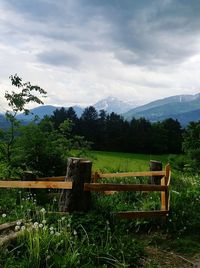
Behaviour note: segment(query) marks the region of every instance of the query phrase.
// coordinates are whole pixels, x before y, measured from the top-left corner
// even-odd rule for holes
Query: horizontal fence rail
[[[0,181],[0,188],[35,188],[40,189],[44,188],[53,189],[72,189],[72,182],[57,182],[39,181]]]
[[[168,186],[162,185],[157,185],[139,184],[122,184],[104,183],[85,183],[84,186],[84,190],[87,191],[163,191],[167,190]]]
[[[154,176],[163,176],[165,175],[165,171],[148,171],[146,172],[133,172],[117,173],[103,173],[105,174],[100,173],[96,173],[99,178],[107,178],[124,177],[137,177]]]

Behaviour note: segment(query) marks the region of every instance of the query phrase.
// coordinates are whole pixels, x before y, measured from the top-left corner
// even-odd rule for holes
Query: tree
[[[178,120],[175,120],[171,118],[169,118],[161,122],[166,136],[166,139],[167,153],[175,153],[177,154],[181,152],[182,148],[182,131],[181,126]]]
[[[150,122],[144,118],[136,119],[134,117],[130,123],[131,140],[131,144],[132,152],[145,153],[151,153],[151,147],[152,131],[152,127]]]
[[[200,121],[196,122],[191,122],[187,127],[183,135],[183,145],[182,143],[183,150],[189,158],[191,167],[196,171],[199,172],[200,162]]]
[[[12,91],[10,94],[7,90],[5,95],[8,105],[11,109],[7,111],[5,116],[7,121],[9,122],[10,126],[9,130],[5,131],[2,131],[1,136],[0,151],[1,149],[1,157],[6,161],[8,165],[11,165],[12,158],[12,154],[13,146],[15,142],[16,132],[20,123],[16,118],[19,113],[29,114],[31,112],[27,109],[27,105],[31,103],[43,104],[42,100],[37,96],[39,95],[46,96],[46,91],[37,85],[33,85],[29,82],[23,83],[21,78],[16,74],[10,76],[11,84],[16,87],[16,91]]]
[[[54,128],[58,130],[61,123],[63,123],[67,118],[67,112],[65,108],[63,107],[59,109],[56,109],[53,113],[53,114],[51,118],[52,122],[53,122]]]
[[[88,107],[86,107],[81,116],[80,121],[80,129],[81,133],[80,134],[86,138],[86,140],[90,141],[94,144],[93,148],[95,149],[95,144],[96,146],[98,139],[99,141],[98,135],[99,137],[98,126],[98,113],[94,107],[92,106]]]

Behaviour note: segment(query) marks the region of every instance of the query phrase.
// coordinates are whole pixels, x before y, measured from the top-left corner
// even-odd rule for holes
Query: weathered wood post
[[[67,169],[66,177],[65,181],[72,181],[72,189],[70,190],[62,190],[60,197],[59,204],[59,211],[73,212],[74,211],[84,212],[89,210],[91,205],[91,195],[90,191],[85,192],[84,189],[84,183],[90,183],[91,181],[91,176],[92,162],[88,160],[81,158],[75,158],[71,157],[73,158],[68,158]]]
[[[162,169],[162,162],[160,161],[150,160],[149,164],[150,170],[151,171],[161,171]],[[151,184],[155,184],[159,185],[161,184],[161,180],[163,176],[151,176],[150,179],[149,183]]]

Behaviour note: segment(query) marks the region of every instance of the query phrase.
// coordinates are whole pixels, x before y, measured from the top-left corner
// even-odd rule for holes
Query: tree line
[[[27,109],[27,104],[32,103],[42,104],[40,96],[45,95],[46,91],[37,86],[22,82],[22,79],[16,75],[10,77],[12,84],[18,89],[10,93],[6,92],[5,97],[11,110],[6,113],[6,119],[10,125],[9,129],[0,129],[0,178],[10,178],[23,177],[24,172],[31,170],[36,176],[51,176],[65,174],[67,158],[75,148],[79,156],[89,149],[97,150],[116,151],[135,153],[158,154],[168,153],[169,154],[177,154],[173,161],[179,170],[186,171],[199,172],[200,158],[200,122],[192,122],[183,130],[179,122],[171,118],[158,122],[153,123],[143,118],[137,119],[134,118],[129,122],[119,115],[115,113],[107,114],[103,109],[99,112],[92,106],[86,108],[79,119],[72,107],[68,109],[63,108],[55,110],[52,116],[46,116],[41,120],[36,119],[24,127],[17,118],[17,114],[23,112],[27,114],[31,112]]]
[[[56,109],[53,114],[49,119],[53,124],[54,129],[58,130],[61,123],[68,119],[72,123],[71,130],[71,134],[85,137],[86,140],[91,142],[91,147],[95,150],[118,151],[124,152],[145,153],[159,154],[168,153],[180,153],[182,150],[182,133],[183,131],[179,122],[171,118],[165,120],[161,122],[152,123],[144,118],[136,119],[134,118],[129,122],[119,115],[113,112],[108,115],[103,109],[99,112],[92,106],[85,108],[80,118],[77,117],[76,113],[72,107],[66,110],[66,108]]]

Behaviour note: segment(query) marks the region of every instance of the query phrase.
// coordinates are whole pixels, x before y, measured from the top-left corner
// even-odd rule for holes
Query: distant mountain
[[[200,94],[197,94],[193,95],[179,95],[166,98],[151,102],[145,105],[132,109],[126,113],[123,114],[124,118],[128,119],[126,120],[131,120],[133,117],[138,118],[143,117],[151,121],[161,121],[165,119],[170,117],[175,119],[179,119],[184,125],[193,120],[200,120],[200,115],[199,111],[200,107]]]
[[[35,108],[31,109],[30,110],[31,113],[29,115],[19,114],[17,117],[18,120],[26,121],[30,121],[35,117],[33,116],[37,116],[41,119],[46,115],[51,116],[56,109],[60,109],[61,107],[54,106],[50,105],[43,105]],[[78,117],[80,117],[83,111],[83,110],[84,109],[79,106],[73,106],[74,109]],[[65,107],[65,109],[68,109],[70,107]]]
[[[0,114],[0,128],[4,129],[8,127],[9,126],[9,122],[6,120],[4,115],[2,114]]]
[[[120,114],[124,113],[128,111],[132,108],[138,106],[135,104],[131,104],[128,102],[122,101],[115,97],[111,96],[108,97],[99,101],[92,106],[94,106],[96,110],[101,111],[99,110],[104,110],[109,113],[114,112],[118,114]]]

